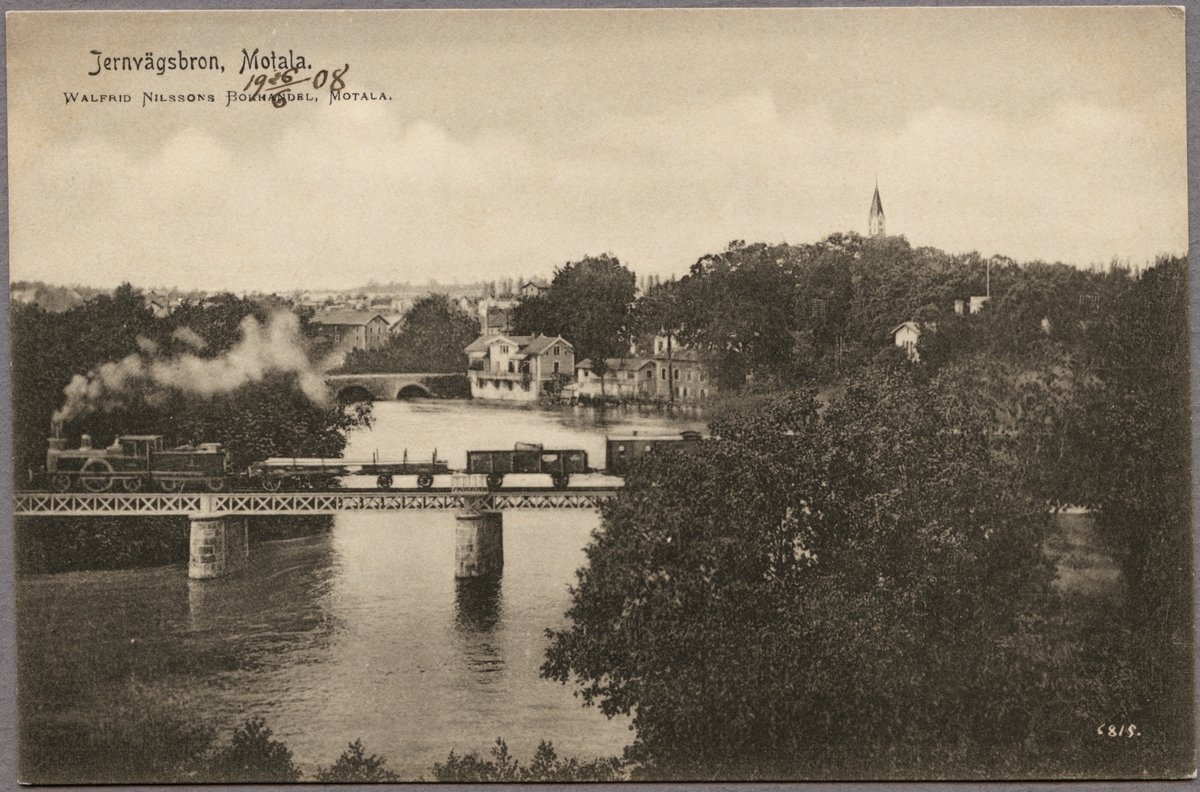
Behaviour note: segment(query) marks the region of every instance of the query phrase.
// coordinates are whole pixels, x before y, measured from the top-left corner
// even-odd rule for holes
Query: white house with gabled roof
[[[465,348],[468,359],[468,377],[473,398],[498,400],[533,401],[541,394],[555,391],[574,376],[574,350],[571,344],[560,336],[522,336],[506,334],[481,336]]]

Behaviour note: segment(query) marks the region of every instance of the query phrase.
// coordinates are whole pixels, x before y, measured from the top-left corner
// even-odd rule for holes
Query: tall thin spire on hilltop
[[[886,234],[884,213],[880,197],[877,179],[869,215],[869,237],[876,237],[883,236]]]

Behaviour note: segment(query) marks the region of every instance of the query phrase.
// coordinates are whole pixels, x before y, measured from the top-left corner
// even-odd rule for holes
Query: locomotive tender
[[[245,473],[231,474],[228,454],[218,442],[165,449],[161,435],[119,435],[108,448],[93,448],[90,436],[84,434],[78,449],[67,450],[61,437],[51,437],[46,458],[46,479],[51,489],[62,493],[77,487],[94,494],[117,489],[132,493],[155,488],[172,494],[188,487],[219,492],[231,487],[252,487],[274,492],[284,489],[319,489],[332,485],[342,476],[358,475],[375,476],[378,489],[391,489],[395,476],[415,476],[418,489],[431,490],[435,476],[453,473],[447,461],[437,459],[436,449],[430,462],[409,462],[406,449],[402,461],[332,459],[276,457],[252,464]],[[517,443],[512,450],[467,451],[467,474],[486,474],[488,489],[499,490],[507,474],[549,474],[554,489],[567,489],[572,474],[599,473],[625,477],[633,463],[663,448],[675,448],[692,454],[703,450],[700,433],[687,430],[679,435],[631,435],[606,438],[605,470],[590,469],[587,452],[579,449],[545,449],[541,444]]]

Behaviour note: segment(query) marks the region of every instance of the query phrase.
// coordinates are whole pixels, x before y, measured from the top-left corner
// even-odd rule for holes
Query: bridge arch
[[[404,400],[414,398],[428,398],[434,394],[424,384],[415,382],[404,385],[397,393],[395,398],[398,400]]]
[[[373,394],[365,387],[361,385],[349,385],[338,391],[337,397],[339,402],[343,404],[351,404],[361,402],[369,402],[374,400]]]

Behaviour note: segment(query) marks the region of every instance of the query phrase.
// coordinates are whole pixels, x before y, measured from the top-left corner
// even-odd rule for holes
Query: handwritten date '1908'
[[[261,95],[268,96],[273,106],[279,109],[287,104],[287,92],[294,90],[305,83],[311,83],[311,87],[319,90],[327,85],[331,91],[342,91],[345,87],[344,75],[349,71],[349,64],[345,64],[341,69],[328,70],[322,69],[311,77],[296,79],[299,68],[295,67],[280,71],[269,77],[265,74],[252,75],[242,91],[250,91],[253,87],[253,92],[249,98],[253,101]]]

